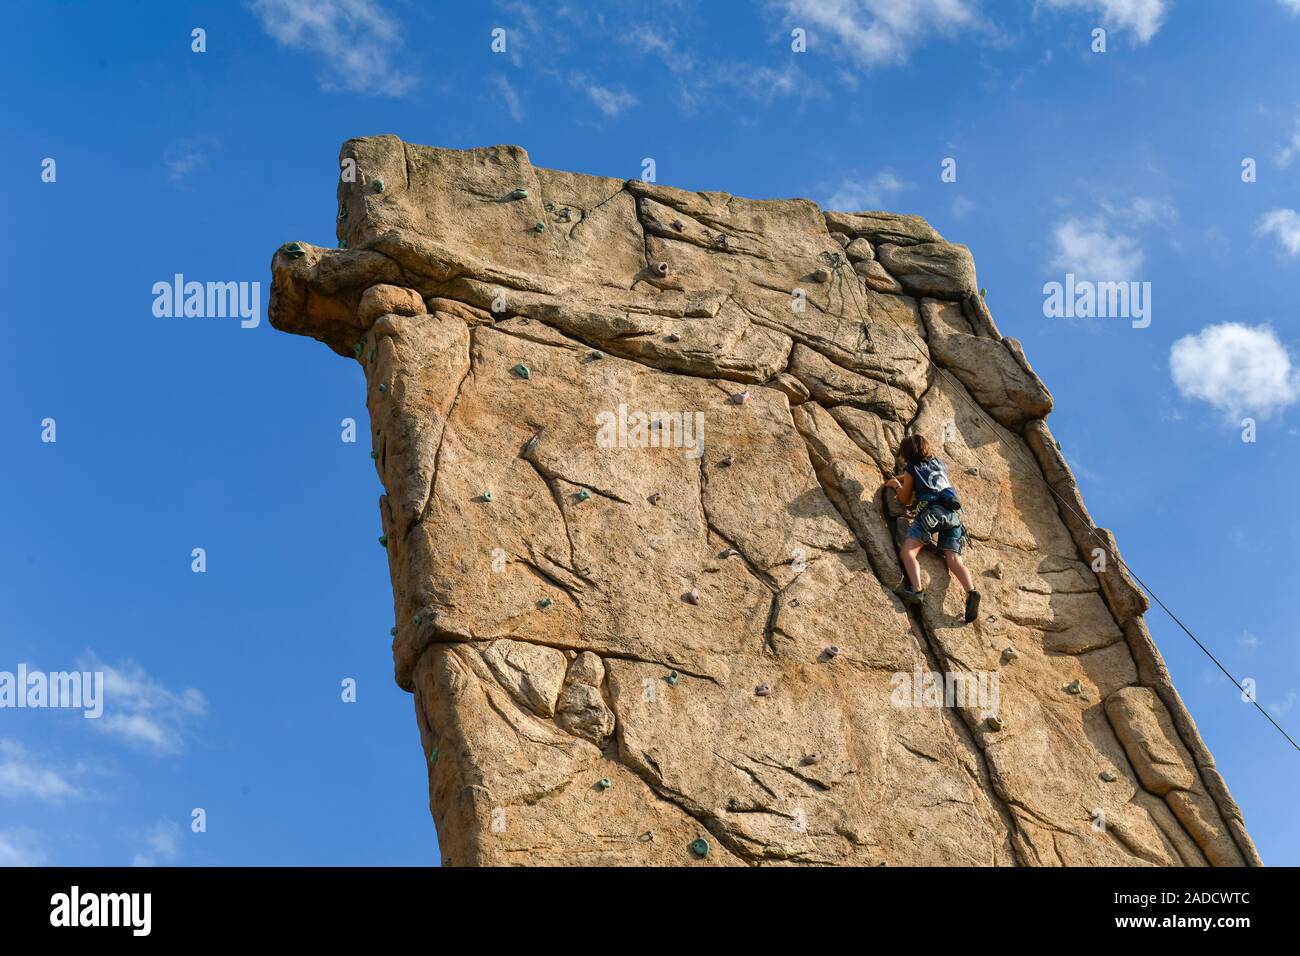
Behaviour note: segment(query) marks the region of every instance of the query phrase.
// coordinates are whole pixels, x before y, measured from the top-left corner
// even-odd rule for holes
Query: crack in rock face
[[[973,257],[917,217],[878,212],[824,212],[806,199],[767,201],[535,168],[521,147],[442,150],[383,136],[348,140],[340,153],[359,173],[339,186],[338,249],[287,243],[272,258],[271,324],[321,341],[361,369],[381,495],[379,525],[393,583],[395,680],[414,697],[441,852],[457,865],[1259,865],[1257,850],[1143,623],[1146,600],[1119,564],[1093,571],[1098,540],[1116,557],[1114,537],[1094,526],[1045,420],[1053,402],[1016,341],[1002,338],[978,293]],[[984,597],[978,621],[963,624],[964,596],[931,546],[921,553],[925,600],[911,609],[898,600],[901,505],[882,486],[904,434],[927,435],[962,493],[970,568]]]

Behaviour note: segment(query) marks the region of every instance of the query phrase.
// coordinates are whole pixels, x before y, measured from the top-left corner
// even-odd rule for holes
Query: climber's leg
[[[900,552],[900,557],[912,591],[918,593],[921,589],[921,574],[917,556],[923,546],[923,541],[910,536],[904,539]]]
[[[964,623],[972,623],[978,618],[980,602],[980,593],[974,589],[973,579],[961,556],[965,538],[964,528],[960,524],[953,528],[940,532],[940,547],[949,571],[959,582],[966,592],[964,615]]]
[[[967,593],[974,591],[974,583],[970,572],[964,563],[959,553],[951,550],[943,550],[942,552],[949,571],[959,582]]]

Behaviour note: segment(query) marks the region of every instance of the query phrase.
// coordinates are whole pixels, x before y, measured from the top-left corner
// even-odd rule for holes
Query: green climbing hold
[[[387,389],[387,385],[384,383],[380,383],[378,386],[378,390],[381,394],[386,393]]]
[[[678,683],[679,675],[674,669],[666,676],[665,680],[670,686],[674,686]]]
[[[422,617],[418,614],[413,616],[412,622],[415,626],[419,626],[422,622]]]
[[[391,636],[395,637],[397,633],[397,629],[396,627],[392,627],[391,629],[390,627],[390,636]]]
[[[538,607],[542,609],[548,608],[554,604],[554,602],[550,597],[544,598],[538,602]]]
[[[354,357],[360,358],[363,350],[363,346],[361,342],[359,342],[354,345],[353,350]]]
[[[382,535],[377,539],[381,546],[386,547],[388,543],[388,539],[387,535]]]
[[[300,243],[294,242],[281,247],[281,250],[288,259],[295,260],[301,258],[305,255],[305,250]]]
[[[702,838],[696,838],[690,845],[690,851],[702,859],[707,856],[710,848],[708,841]]]
[[[373,182],[373,188],[375,192],[380,193],[384,191],[385,187],[384,183],[382,179],[375,179]]]
[[[526,380],[530,379],[531,375],[530,369],[524,364],[520,363],[513,367],[512,371],[520,378]]]
[[[533,228],[535,232],[540,233],[544,232],[546,228],[545,223],[538,221]]]
[[[373,460],[377,460],[379,456],[378,451],[372,449],[370,456]]]
[[[597,350],[592,352],[590,356],[592,360],[600,360],[605,357],[603,352]]]
[[[580,501],[584,501],[589,500],[591,496],[590,492],[587,489],[583,488],[578,491],[577,498]]]
[[[603,790],[610,789],[613,785],[612,781],[607,778],[603,778],[598,781],[598,786]]]
[[[371,349],[367,355],[367,361],[373,361],[375,356],[375,350]]]
[[[987,288],[981,287],[979,291],[981,298],[986,298]]]
[[[338,248],[345,251],[348,247],[348,243],[346,238],[339,240]]]
[[[489,502],[493,501],[493,494],[490,490],[486,490],[482,493],[481,497],[484,502]]]
[[[439,756],[439,747],[436,746],[431,749],[429,756],[429,760],[430,764],[436,764]]]
[[[517,188],[511,192],[510,197],[513,200],[521,200],[527,198],[529,194],[527,189],[523,188]]]

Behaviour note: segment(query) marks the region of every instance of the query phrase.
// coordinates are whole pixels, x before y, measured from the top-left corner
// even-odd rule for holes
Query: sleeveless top
[[[944,492],[952,488],[944,462],[937,458],[931,457],[907,466],[907,470],[912,474],[914,481],[915,497],[918,502],[927,503],[935,501],[942,497]]]

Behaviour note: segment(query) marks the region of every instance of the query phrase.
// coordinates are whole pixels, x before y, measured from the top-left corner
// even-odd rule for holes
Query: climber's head
[[[924,435],[914,434],[903,438],[898,451],[898,459],[907,464],[915,464],[932,456],[929,444]]]

